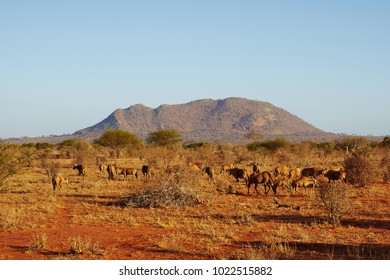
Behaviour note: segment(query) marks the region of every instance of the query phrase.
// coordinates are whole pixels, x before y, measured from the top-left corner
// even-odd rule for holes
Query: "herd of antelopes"
[[[243,180],[248,189],[247,193],[249,196],[251,184],[259,195],[258,186],[260,185],[264,186],[266,196],[271,188],[276,196],[278,187],[288,189],[295,192],[299,188],[313,188],[318,186],[317,177],[321,175],[327,178],[329,183],[332,181],[346,181],[346,172],[342,167],[330,169],[315,166],[302,169],[298,168],[292,168],[282,165],[276,167],[271,171],[261,171],[259,164],[253,162],[247,166],[252,166],[252,170],[248,172],[248,169],[235,167],[231,164],[221,166],[219,175],[228,174],[234,177],[237,183]],[[137,168],[132,167],[128,167],[120,169],[114,164],[99,164],[99,171],[103,174],[107,171],[109,180],[115,180],[116,176],[123,175],[125,180],[130,176],[137,179],[139,175]],[[216,174],[213,167],[192,163],[188,163],[191,169],[201,171],[206,174],[213,180]],[[53,190],[63,185],[68,183],[68,179],[57,174],[52,177]],[[145,183],[154,174],[152,166],[148,165],[143,165],[141,169]],[[82,164],[75,164],[72,169],[77,171],[79,176],[85,176],[87,168]]]
[[[99,164],[99,170],[102,174],[107,171],[109,180],[115,180],[116,175],[123,175],[126,180],[129,175],[138,178],[138,170],[135,168],[123,168],[118,173],[118,167],[114,164],[109,164],[107,165],[103,164]],[[52,178],[52,183],[54,192],[60,186],[68,184],[69,180],[61,175],[56,173]],[[141,169],[145,182],[153,175],[153,168],[148,165],[143,165]],[[86,165],[82,164],[74,164],[73,170],[77,170],[79,176],[85,176],[87,173],[87,169]]]
[[[235,178],[238,183],[239,179],[243,179],[247,186],[248,190],[247,194],[249,195],[251,185],[254,185],[254,189],[258,195],[258,185],[263,185],[265,189],[265,194],[266,196],[271,188],[276,196],[278,186],[279,187],[286,188],[292,191],[296,191],[298,187],[306,189],[309,188],[313,188],[318,185],[317,177],[321,175],[325,176],[330,184],[331,181],[341,181],[345,182],[346,178],[346,171],[341,167],[333,169],[326,169],[322,167],[310,167],[302,169],[298,168],[292,168],[282,165],[276,167],[271,171],[265,171],[261,172],[258,163],[251,163],[253,169],[250,175],[247,169],[239,168],[231,168],[224,170]]]

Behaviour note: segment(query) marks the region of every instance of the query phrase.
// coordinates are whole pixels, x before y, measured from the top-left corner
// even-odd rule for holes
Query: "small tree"
[[[127,131],[123,130],[107,130],[107,131],[103,133],[101,137],[97,140],[97,144],[108,147],[116,151],[117,158],[118,156],[119,158],[121,150],[133,146],[138,147],[142,144],[142,140],[137,136]]]
[[[147,139],[147,143],[159,146],[171,146],[179,144],[183,141],[182,140],[181,136],[178,131],[174,129],[168,130],[159,129],[157,131],[150,133]]]
[[[20,163],[20,158],[17,157],[11,147],[7,145],[0,140],[0,187],[2,187],[8,178],[17,173]]]
[[[372,152],[373,147],[373,143],[369,142],[366,138],[362,137],[348,136],[339,140],[336,144],[336,148],[337,148],[344,151],[346,155],[348,155],[356,153],[363,153],[367,155],[371,154]]]

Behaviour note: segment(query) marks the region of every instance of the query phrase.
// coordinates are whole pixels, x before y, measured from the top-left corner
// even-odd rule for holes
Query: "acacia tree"
[[[142,144],[142,140],[136,135],[124,130],[107,130],[107,131],[103,133],[101,137],[96,141],[97,144],[108,147],[116,151],[116,154],[118,158],[120,155],[121,150],[131,147],[138,147]]]
[[[181,136],[178,131],[174,129],[168,130],[166,130],[160,129],[156,131],[149,134],[147,138],[147,142],[154,145],[159,146],[172,146],[177,144],[181,144],[182,140]]]

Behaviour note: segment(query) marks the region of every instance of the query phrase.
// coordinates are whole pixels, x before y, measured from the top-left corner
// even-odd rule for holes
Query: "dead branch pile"
[[[127,207],[140,208],[155,208],[176,207],[193,206],[202,203],[197,193],[192,190],[188,188],[185,188],[171,182],[167,182],[163,185],[155,189],[147,190],[143,192],[139,193],[135,193],[130,196],[128,202],[126,203]]]

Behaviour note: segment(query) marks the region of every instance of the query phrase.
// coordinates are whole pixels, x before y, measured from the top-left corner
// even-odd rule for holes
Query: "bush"
[[[290,146],[290,142],[283,138],[277,138],[274,140],[259,142],[254,142],[247,145],[247,149],[253,151],[257,151],[261,153],[263,153],[266,151],[270,151],[274,152],[278,150],[278,149],[285,148]]]
[[[70,140],[66,140],[59,144],[59,148],[67,149],[67,152],[73,154],[75,162],[80,163],[85,163],[86,159],[91,155],[93,150],[92,145],[88,142],[84,140],[78,139],[72,139]]]
[[[349,209],[350,205],[348,197],[348,188],[344,185],[338,185],[334,184],[322,185],[320,187],[320,198],[325,209],[327,213],[327,217],[329,222],[335,226],[339,226],[341,222],[341,218],[345,211]]]
[[[390,181],[390,155],[385,155],[382,159],[380,164],[383,171],[383,177],[384,183],[389,183]]]
[[[366,155],[362,154],[355,153],[350,156],[344,160],[344,168],[347,174],[346,180],[351,184],[357,185],[363,187],[372,182],[375,175],[375,171],[373,165],[370,161]]]
[[[161,208],[174,206],[179,207],[187,206],[191,206],[202,203],[198,196],[195,192],[188,188],[182,187],[176,182],[173,180],[177,180],[173,174],[163,185],[155,189],[145,191],[141,193],[136,193],[130,196],[128,202],[125,204],[129,207],[140,208]]]
[[[15,151],[12,150],[12,147],[8,146],[2,142],[0,140],[0,187],[3,186],[7,179],[12,176],[16,174],[20,166],[20,159],[16,156],[15,155]]]

